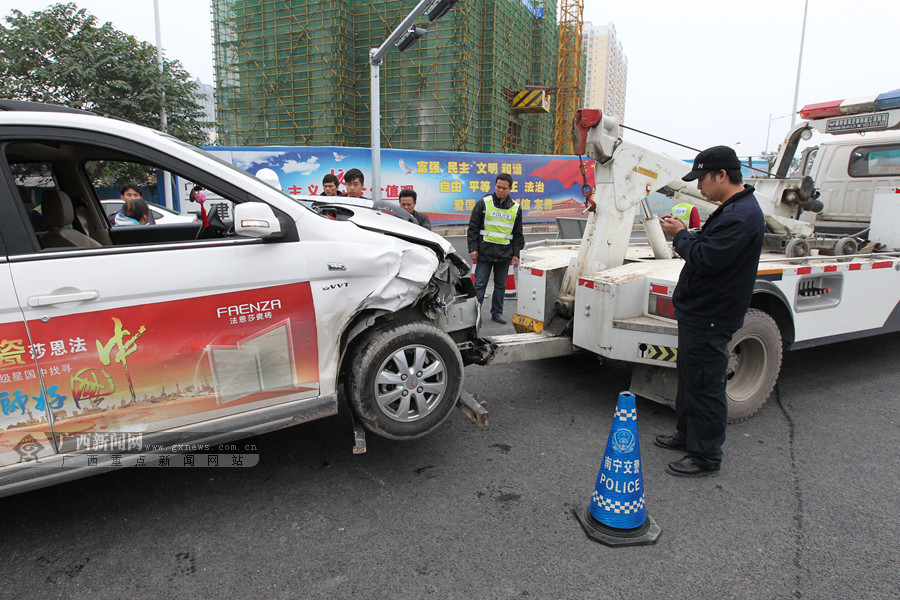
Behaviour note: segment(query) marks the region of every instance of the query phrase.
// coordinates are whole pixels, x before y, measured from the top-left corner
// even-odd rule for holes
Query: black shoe
[[[507,320],[506,320],[500,315],[492,315],[491,319],[493,321],[503,325],[507,324]]]
[[[655,438],[655,445],[663,448],[677,450],[685,450],[685,442],[675,434],[671,435],[657,435]]]
[[[680,460],[667,463],[666,472],[675,476],[689,477],[710,476],[718,475],[719,471],[719,467],[713,468],[705,468],[700,466],[695,463],[689,454]]]

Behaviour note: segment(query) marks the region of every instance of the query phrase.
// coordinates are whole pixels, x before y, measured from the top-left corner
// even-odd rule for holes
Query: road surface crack
[[[795,548],[793,561],[795,570],[795,589],[792,596],[798,600],[802,600],[802,545],[804,505],[800,485],[800,479],[796,462],[795,435],[795,424],[782,401],[780,395],[780,389],[777,384],[774,389],[775,399],[788,425],[788,440],[793,492],[797,507],[794,517],[794,528]]]

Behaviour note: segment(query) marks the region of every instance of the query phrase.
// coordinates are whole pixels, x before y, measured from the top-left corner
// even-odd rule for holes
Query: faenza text
[[[230,316],[245,315],[263,312],[269,312],[282,307],[280,299],[275,299],[237,305],[217,307],[217,317]]]

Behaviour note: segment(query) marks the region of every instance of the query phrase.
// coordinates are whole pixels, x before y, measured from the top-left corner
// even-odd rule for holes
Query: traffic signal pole
[[[414,27],[418,17],[427,11],[430,13],[430,20],[433,21],[442,16],[457,0],[421,0],[417,5],[378,48],[372,48],[369,53],[370,71],[371,143],[372,165],[372,199],[377,201],[381,199],[380,110],[380,67],[383,61],[384,54],[389,50],[390,46],[396,44],[402,51],[425,33],[424,29]]]

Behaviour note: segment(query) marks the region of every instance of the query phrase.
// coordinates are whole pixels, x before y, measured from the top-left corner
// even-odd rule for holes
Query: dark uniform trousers
[[[727,422],[726,373],[729,358],[728,345],[735,331],[700,328],[678,321],[678,350],[677,361],[678,383],[676,402],[676,433],[684,439],[687,452],[698,466],[705,468],[719,468],[722,458],[722,446],[724,442]]]

